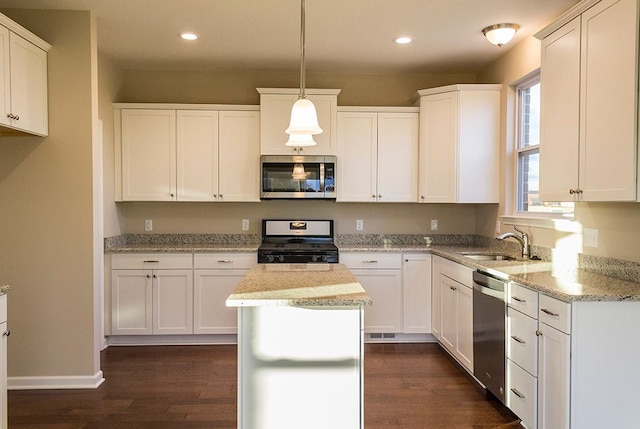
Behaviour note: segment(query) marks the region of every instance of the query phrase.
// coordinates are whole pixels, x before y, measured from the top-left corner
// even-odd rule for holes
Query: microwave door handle
[[[325,182],[324,184],[325,178],[325,166],[324,162],[323,162],[319,164],[319,173],[320,179],[319,177],[320,183],[320,192],[323,193],[325,192]]]

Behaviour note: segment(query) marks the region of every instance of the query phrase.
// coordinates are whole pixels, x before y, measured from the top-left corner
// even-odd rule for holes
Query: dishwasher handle
[[[496,298],[503,301],[505,300],[505,287],[507,282],[476,270],[473,274],[473,286],[474,290],[486,295]]]

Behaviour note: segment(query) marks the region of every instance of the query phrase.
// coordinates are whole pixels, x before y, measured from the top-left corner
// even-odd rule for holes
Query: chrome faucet
[[[503,240],[510,237],[515,239],[521,244],[522,248],[522,257],[528,260],[529,256],[529,243],[528,234],[520,229],[516,226],[514,226],[514,229],[521,234],[521,237],[511,232],[504,233],[496,237],[499,240]]]

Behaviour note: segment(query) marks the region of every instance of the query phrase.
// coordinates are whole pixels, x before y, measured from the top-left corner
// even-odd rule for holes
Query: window
[[[539,196],[539,164],[540,156],[539,152],[540,136],[540,81],[539,74],[537,73],[519,84],[516,89],[518,112],[518,131],[516,144],[517,164],[517,189],[516,212],[523,213],[541,213],[564,214],[573,213],[573,203],[567,202],[541,202]]]

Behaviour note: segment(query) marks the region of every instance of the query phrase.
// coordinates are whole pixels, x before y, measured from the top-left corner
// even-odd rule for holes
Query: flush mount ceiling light
[[[301,22],[300,45],[301,54],[300,57],[300,92],[297,100],[292,108],[289,127],[284,131],[291,136],[285,145],[290,146],[311,146],[316,144],[311,135],[322,133],[322,129],[319,127],[316,110],[314,104],[307,98],[305,86],[305,68],[306,64],[305,51],[306,46],[305,39],[305,12],[306,0],[301,0]],[[300,144],[301,142],[306,144]]]
[[[413,41],[412,37],[408,36],[398,36],[393,39],[394,42],[398,44],[407,44],[412,42]]]
[[[181,39],[186,40],[192,41],[198,39],[198,37],[195,33],[189,32],[180,32],[182,33],[178,33],[178,35]]]
[[[482,32],[490,43],[500,47],[507,43],[512,39],[519,27],[517,24],[507,23],[502,23],[489,26],[482,29]]]

